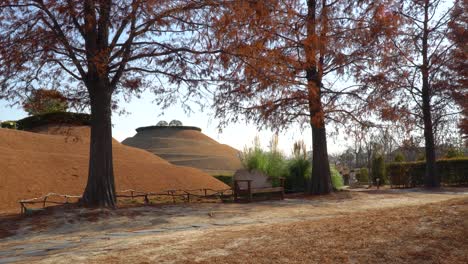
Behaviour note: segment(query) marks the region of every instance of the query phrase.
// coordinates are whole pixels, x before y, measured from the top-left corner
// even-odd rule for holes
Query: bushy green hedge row
[[[387,164],[387,173],[392,185],[410,187],[420,186],[424,184],[425,162],[423,161],[419,161],[415,162],[398,162]],[[437,160],[437,172],[440,178],[442,184],[449,185],[455,185],[468,184],[468,156],[463,158],[443,159]]]
[[[47,114],[31,116],[17,121],[17,129],[24,130],[29,130],[36,127],[49,124],[58,123],[62,124],[83,125],[90,125],[91,121],[91,116],[88,114],[79,113],[63,112],[54,112],[52,113],[47,113]]]

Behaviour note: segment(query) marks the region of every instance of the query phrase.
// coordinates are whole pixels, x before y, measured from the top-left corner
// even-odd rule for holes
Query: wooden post
[[[148,194],[145,194],[144,198],[145,196],[144,201],[145,205],[149,204]]]
[[[207,189],[204,189],[204,195],[206,198],[207,194]]]
[[[280,186],[282,187],[281,196],[281,200],[285,200],[284,199],[285,190],[284,192],[285,187],[284,189],[285,183],[285,178],[280,178]]]
[[[43,208],[47,207],[46,206],[46,203],[48,196],[45,196],[44,199],[43,204]]]
[[[187,202],[190,203],[190,193],[187,192]]]
[[[248,182],[247,180],[248,188],[248,197],[250,203],[252,200],[251,184],[251,183],[250,179]]]
[[[238,193],[237,191],[238,185],[237,181],[234,181],[234,191],[233,189],[234,193],[234,201],[237,202],[238,202]]]

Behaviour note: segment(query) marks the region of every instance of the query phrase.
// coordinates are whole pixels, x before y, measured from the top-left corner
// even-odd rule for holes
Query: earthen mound
[[[201,133],[201,129],[196,127],[180,126],[152,126],[150,127],[143,127],[136,129],[137,133],[134,137],[125,139],[122,143],[126,145],[139,148],[144,149],[176,165],[187,166],[197,168],[213,175],[220,174],[232,174],[238,169],[242,167],[239,157],[239,151],[227,145],[221,144],[215,140]]]
[[[0,129],[0,211],[19,208],[17,200],[38,197],[51,192],[66,194],[79,195],[83,192],[87,179],[89,156],[89,127],[68,127],[49,126],[36,133],[5,129]],[[228,186],[202,171],[188,167],[176,166],[146,151],[126,146],[114,141],[113,146],[115,180],[117,191],[132,189],[150,192],[156,192],[174,189],[193,189],[208,188],[220,190],[229,188]]]

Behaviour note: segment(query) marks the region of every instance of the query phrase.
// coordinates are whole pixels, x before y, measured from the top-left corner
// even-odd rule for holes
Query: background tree
[[[377,4],[368,5],[366,1],[304,1],[295,0],[273,1],[233,1],[217,20],[216,35],[218,42],[222,43],[224,53],[220,58],[224,67],[219,71],[228,72],[224,77],[224,84],[216,92],[215,106],[217,110],[216,116],[224,120],[220,125],[241,119],[240,114],[261,126],[277,129],[283,129],[297,123],[312,127],[312,137],[313,166],[310,189],[312,193],[321,194],[332,192],[327,146],[326,122],[334,121],[343,122],[345,116],[358,119],[360,109],[356,109],[356,100],[360,100],[356,86],[345,85],[341,82],[336,83],[337,79],[358,61],[368,59],[368,51],[367,46],[383,23],[382,8]]]
[[[395,155],[394,159],[394,162],[404,162],[405,160],[405,159],[404,155],[400,152],[399,152]]]
[[[383,156],[380,154],[376,154],[373,156],[372,167],[372,172],[371,170],[372,177],[371,181],[375,184],[377,184],[377,179],[379,179],[379,184],[383,184],[387,183],[387,179],[385,171],[385,162]]]
[[[178,120],[172,120],[171,122],[170,120],[169,126],[183,126],[182,122]]]
[[[30,95],[23,104],[23,109],[30,115],[36,115],[49,113],[56,112],[63,112],[67,111],[68,107],[68,100],[60,91],[54,90],[39,89],[37,90],[33,90]]]
[[[369,181],[369,170],[366,168],[362,168],[359,171],[358,175],[357,173],[357,179],[359,183],[368,183]]]
[[[451,59],[450,70],[447,75],[452,82],[451,84],[458,88],[451,91],[453,92],[452,96],[455,101],[462,109],[462,117],[459,124],[462,133],[468,140],[468,31],[467,33],[468,25],[468,1],[455,1],[451,16],[452,18],[449,24],[449,38],[454,45],[454,48],[451,53]]]
[[[155,125],[158,126],[168,126],[168,123],[166,121],[162,120],[160,121]]]
[[[448,117],[459,114],[459,110],[453,107],[453,92],[459,88],[450,84],[449,78],[445,74],[452,62],[450,55],[455,47],[448,39],[448,25],[455,18],[450,16],[453,6],[447,6],[442,0],[409,0],[405,1],[397,1],[386,9],[399,17],[397,27],[392,28],[394,24],[385,25],[392,34],[385,34],[380,45],[376,45],[375,60],[369,62],[364,71],[358,73],[356,77],[371,87],[377,88],[369,98],[373,102],[370,106],[380,110],[384,119],[403,122],[409,125],[415,125],[423,131],[425,142],[425,154],[426,158],[425,183],[426,187],[436,187],[440,185],[440,180],[437,175],[436,164],[434,130],[442,120]]]
[[[464,157],[464,153],[459,149],[452,147],[448,149],[446,155],[445,153],[445,158],[451,158]]]
[[[151,87],[158,97],[158,103],[165,105],[172,103],[182,92],[191,98],[200,93],[198,89],[209,73],[211,55],[215,53],[206,36],[207,22],[211,20],[210,1],[193,0],[159,1],[125,0],[68,0],[64,1],[46,0],[2,0],[0,6],[0,99],[17,100],[39,85],[59,87],[66,93],[73,93],[77,98],[88,97],[91,114],[91,131],[89,173],[88,180],[82,199],[84,205],[115,207],[115,194],[112,151],[111,122],[112,102],[118,94],[127,96],[141,92],[143,88]]]
[[[349,147],[345,150],[345,151],[338,156],[338,163],[345,166],[349,169],[355,168],[354,167],[355,163],[354,161],[355,159],[354,152],[353,148]]]

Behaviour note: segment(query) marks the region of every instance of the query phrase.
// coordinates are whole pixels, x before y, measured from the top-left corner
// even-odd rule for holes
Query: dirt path
[[[328,196],[270,201],[250,204],[186,204],[186,205],[140,207],[115,210],[71,210],[71,211],[57,211],[47,215],[0,222],[0,228],[13,234],[0,240],[0,263],[284,263],[284,262],[311,263],[361,263],[362,257],[377,257],[365,251],[375,247],[381,250],[407,237],[417,236],[410,241],[415,243],[422,238],[410,232],[426,228],[429,234],[441,220],[442,224],[454,224],[453,221],[463,221],[454,226],[468,230],[468,189],[448,189],[434,193],[421,190],[351,191]],[[333,254],[339,258],[322,258],[327,255],[321,251],[321,242],[342,247],[340,254]],[[441,237],[432,237],[428,241],[444,241],[456,245],[457,239],[442,232]],[[454,262],[468,260],[466,255],[457,253],[452,259]],[[409,261],[403,257],[384,262],[405,263]],[[426,248],[414,251],[427,257]],[[465,248],[459,246],[457,250],[466,250],[467,239],[461,241]],[[301,248],[305,245],[316,244],[316,247]],[[447,207],[451,213],[442,213]],[[436,243],[439,250],[444,247]]]

